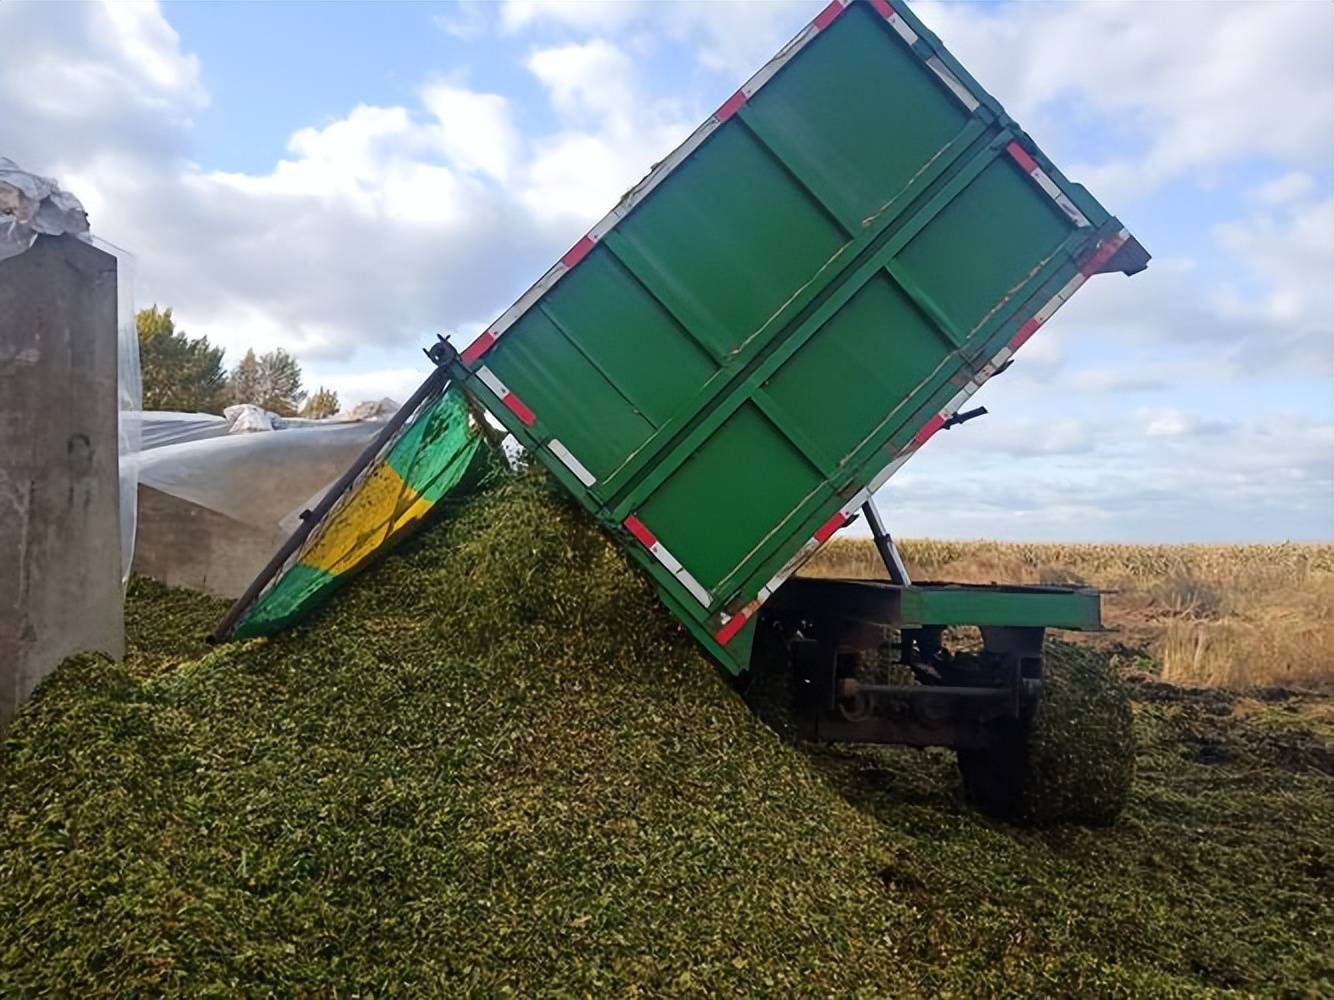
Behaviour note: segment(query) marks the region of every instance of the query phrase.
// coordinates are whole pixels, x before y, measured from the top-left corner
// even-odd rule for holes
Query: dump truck
[[[1142,271],[1149,254],[1086,189],[1068,178],[900,0],[835,0],[657,165],[498,318],[461,350],[443,338],[426,352],[435,368],[377,441],[325,497],[215,631],[215,639],[261,632],[289,622],[305,600],[421,520],[433,504],[467,476],[466,427],[502,427],[596,519],[651,579],[662,602],[727,674],[742,680],[776,670],[787,679],[796,726],[807,739],[952,747],[958,750],[970,796],[997,814],[1018,810],[1032,720],[1044,696],[1043,646],[1046,629],[1100,629],[1099,594],[1083,587],[984,586],[912,581],[873,503],[873,496],[933,435],[985,412],[968,401],[1095,274]],[[887,580],[821,579],[794,574],[832,535],[863,517],[883,557]],[[375,510],[376,531],[329,526],[359,510]],[[950,647],[965,625],[981,636],[971,649]],[[901,667],[891,678],[867,670],[871,660]]]

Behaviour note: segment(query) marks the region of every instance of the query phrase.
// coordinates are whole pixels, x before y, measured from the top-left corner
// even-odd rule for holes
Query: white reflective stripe
[[[589,232],[598,234],[599,238],[612,228],[614,224],[626,215],[641,201],[687,157],[697,149],[709,135],[721,125],[716,118],[709,116],[691,135],[623,196],[618,205]]]
[[[757,600],[764,601],[776,590],[819,549],[820,545],[813,537],[807,541],[794,555],[770,580],[760,591]]]
[[[904,40],[909,46],[917,43],[919,35],[895,12],[888,20],[891,25],[895,30]]]
[[[563,262],[558,261],[532,286],[491,325],[486,329],[498,339],[551,287],[570,269]]]
[[[1082,285],[1087,280],[1086,276],[1081,273],[1076,273],[1058,293],[1059,298],[1063,301],[1068,300]]]
[[[1055,312],[1065,300],[1058,294],[1048,301],[1038,312],[1034,314],[1033,319],[1037,321],[1039,325],[1044,324]]]
[[[1040,167],[1035,167],[1029,174],[1045,193],[1081,228],[1088,228],[1091,224],[1087,218],[1061,190],[1050,176]]]
[[[1029,173],[1047,195],[1053,199],[1057,199],[1063,196],[1060,189],[1045,171],[1040,167],[1036,167]]]
[[[851,517],[853,513],[860,509],[870,498],[870,493],[869,489],[863,489],[853,496],[839,511],[846,517]]]
[[[1034,314],[1032,318],[1040,326],[1046,323],[1054,314],[1082,285],[1088,279],[1080,272],[1071,280]]]
[[[915,450],[910,446],[906,449],[880,472],[868,485],[867,489],[872,493],[878,491],[904,464]]]
[[[741,88],[741,92],[749,98],[768,82],[779,70],[819,32],[814,24],[810,23],[769,61],[752,75]],[[847,6],[846,2],[842,5]]]
[[[712,602],[712,595],[688,572],[683,568],[673,574],[678,580],[703,607],[708,608]]]
[[[481,365],[474,372],[493,393],[502,399],[510,394],[508,387],[485,365]]]
[[[980,103],[974,96],[944,63],[939,57],[933,56],[927,59],[927,64],[945,84],[950,90],[965,106],[970,112],[976,110]]]
[[[656,541],[649,549],[661,563],[674,575],[683,569],[682,565],[675,558],[660,542]]]
[[[648,549],[654,556],[685,588],[700,604],[707,608],[712,604],[712,594],[699,583],[665,547],[658,540]]]
[[[947,420],[964,404],[972,393],[967,385],[957,393],[940,412],[940,415]]]
[[[1087,218],[1074,204],[1067,196],[1062,193],[1057,195],[1054,199],[1059,207],[1074,221],[1079,228],[1088,228],[1092,225]]]
[[[548,443],[549,448],[576,477],[586,486],[592,486],[597,482],[596,478],[557,438],[552,438]]]

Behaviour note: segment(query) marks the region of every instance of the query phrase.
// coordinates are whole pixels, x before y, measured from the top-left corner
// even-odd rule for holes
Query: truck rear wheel
[[[1126,688],[1099,656],[1074,647],[1058,645],[1045,656],[1042,694],[1033,710],[1021,718],[996,721],[998,741],[987,749],[957,751],[966,796],[979,810],[991,816],[1041,826],[1068,822],[1100,827],[1114,822],[1126,803],[1134,775],[1135,753],[1132,712]]]

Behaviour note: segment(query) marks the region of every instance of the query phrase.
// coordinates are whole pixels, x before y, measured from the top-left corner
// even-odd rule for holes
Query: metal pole
[[[910,583],[907,571],[887,530],[885,529],[872,499],[868,499],[861,509],[871,530],[877,548],[885,565],[891,582],[904,587]]]
[[[382,430],[327,492],[312,511],[305,514],[296,529],[231,607],[207,638],[210,643],[225,641],[241,617],[250,607],[262,591],[278,573],[292,554],[297,551],[361,472],[375,460],[383,447],[425,400],[447,388],[450,379],[447,366],[440,363],[423,382],[404,405],[393,415]]]

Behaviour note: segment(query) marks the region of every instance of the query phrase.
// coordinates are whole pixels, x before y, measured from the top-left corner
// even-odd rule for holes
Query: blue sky
[[[297,352],[309,375],[349,399],[406,394],[425,371],[418,348],[440,330],[465,340],[503,310],[560,252],[822,6],[804,2],[732,4],[510,0],[491,4],[0,4],[0,33],[28,57],[0,65],[0,154],[58,179],[87,203],[96,232],[138,254],[138,298],[172,305],[182,325],[239,353],[280,344]],[[1147,273],[1092,281],[977,398],[992,415],[937,437],[879,495],[885,518],[901,535],[1176,542],[1334,538],[1334,7],[1321,3],[936,3],[912,7],[1070,175],[1088,186],[1155,254]]]

